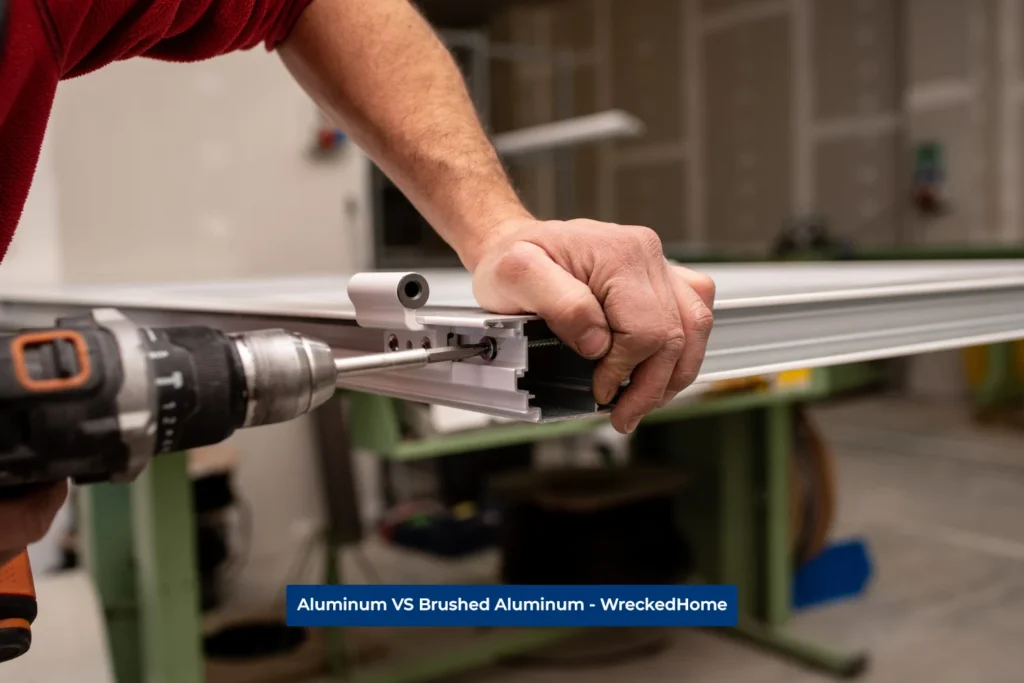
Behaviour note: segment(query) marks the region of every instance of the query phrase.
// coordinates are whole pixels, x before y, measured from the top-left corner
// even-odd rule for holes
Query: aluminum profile
[[[141,325],[205,324],[230,332],[278,327],[320,338],[330,344],[338,356],[384,351],[388,336],[397,335],[403,344],[448,343],[454,338],[469,343],[488,335],[499,340],[499,355],[492,363],[480,359],[349,379],[346,388],[426,403],[445,405],[524,421],[543,422],[591,415],[602,410],[591,398],[589,380],[593,365],[558,347],[528,348],[528,341],[551,338],[548,329],[533,316],[494,315],[480,310],[473,299],[470,277],[463,271],[420,271],[428,280],[433,298],[417,315],[422,331],[359,328],[343,276],[150,285],[40,287],[0,286],[0,320],[7,327],[52,325],[55,318],[102,306],[116,307]],[[717,283],[716,324],[698,383],[797,369],[889,358],[1024,338],[1024,261],[951,261],[805,264],[739,264],[702,267]]]

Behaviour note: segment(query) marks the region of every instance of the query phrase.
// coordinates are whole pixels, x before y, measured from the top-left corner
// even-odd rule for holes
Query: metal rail
[[[206,324],[231,332],[272,327],[286,328],[326,340],[340,359],[384,351],[397,342],[401,349],[480,343],[485,336],[498,340],[498,352],[493,360],[474,358],[403,371],[349,378],[342,383],[346,388],[536,422],[573,418],[601,411],[589,392],[592,366],[561,345],[528,343],[553,339],[549,330],[533,316],[493,315],[477,308],[468,275],[461,271],[423,271],[431,293],[430,302],[414,314],[420,330],[358,327],[346,277],[286,278],[273,280],[129,286],[0,287],[0,320],[6,325],[47,325],[59,316],[98,306],[114,306],[144,325]],[[926,262],[714,265],[703,269],[717,282],[716,323],[699,381],[713,381],[795,369],[895,357],[1024,338],[1024,261]]]

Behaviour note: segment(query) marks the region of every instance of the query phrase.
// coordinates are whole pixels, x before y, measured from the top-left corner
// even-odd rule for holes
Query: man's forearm
[[[280,50],[283,60],[297,80],[396,183],[437,231],[456,249],[465,264],[472,269],[478,260],[480,247],[494,228],[508,220],[529,217],[507,178],[503,168],[479,121],[457,66],[432,29],[407,0],[313,0]]]

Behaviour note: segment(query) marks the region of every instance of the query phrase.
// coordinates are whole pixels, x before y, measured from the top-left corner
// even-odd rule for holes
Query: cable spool
[[[813,559],[825,549],[835,517],[837,482],[834,456],[805,407],[798,406],[794,409],[793,440],[793,455],[791,461],[791,534],[795,563],[799,566]]]

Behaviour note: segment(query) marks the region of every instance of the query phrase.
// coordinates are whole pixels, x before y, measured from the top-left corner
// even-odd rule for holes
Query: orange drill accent
[[[23,549],[16,557],[0,568],[0,595],[13,595],[29,597],[35,599],[36,595],[33,576],[27,550]],[[2,615],[0,615],[0,625],[4,624]]]
[[[0,621],[0,630],[9,629],[19,629],[29,631],[31,630],[31,625],[27,620],[21,619],[4,619]]]
[[[23,549],[16,557],[0,567],[0,635],[0,664],[24,654],[31,647],[31,625],[37,611],[34,582],[27,550]]]
[[[91,365],[86,340],[79,332],[71,330],[51,330],[21,334],[13,339],[10,344],[13,369],[16,378],[23,388],[35,392],[46,392],[72,389],[85,385],[91,377]],[[31,346],[61,340],[70,341],[74,346],[79,364],[79,371],[74,377],[38,380],[31,377],[25,359],[25,350]]]

